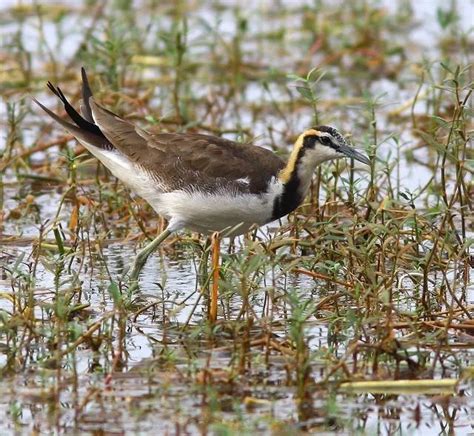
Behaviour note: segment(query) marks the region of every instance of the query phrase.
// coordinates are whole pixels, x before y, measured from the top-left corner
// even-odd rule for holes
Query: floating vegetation
[[[467,434],[470,430],[474,340],[473,231],[472,64],[472,5],[469,1],[443,2],[320,1],[308,2],[217,2],[204,0],[197,2],[137,1],[31,3],[7,1],[1,8],[0,231],[0,433],[15,433],[282,434],[329,432],[372,434]],[[262,145],[285,157],[298,134],[314,124],[329,124],[351,134],[350,141],[369,155],[373,164],[367,169],[342,161],[321,166],[315,173],[310,193],[303,205],[284,219],[222,244],[218,275],[211,261],[211,246],[204,236],[184,231],[168,239],[145,266],[139,289],[132,292],[121,278],[137,250],[166,226],[142,199],[135,197],[69,135],[49,122],[31,103],[31,95],[53,107],[54,101],[45,91],[44,82],[59,83],[77,105],[80,66],[87,67],[98,101],[135,123],[155,132],[199,132]],[[208,322],[210,293],[218,280],[219,294],[216,323]]]

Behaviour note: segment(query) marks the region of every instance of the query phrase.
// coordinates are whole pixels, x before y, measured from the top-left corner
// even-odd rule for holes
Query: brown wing
[[[90,99],[94,121],[109,141],[119,150],[135,162],[152,173],[169,189],[189,189],[199,183],[199,189],[212,191],[221,186],[243,192],[259,193],[266,190],[269,178],[277,175],[278,171],[284,166],[284,162],[272,152],[263,148],[248,144],[243,144],[217,137],[202,134],[172,133],[150,134],[103,108]]]

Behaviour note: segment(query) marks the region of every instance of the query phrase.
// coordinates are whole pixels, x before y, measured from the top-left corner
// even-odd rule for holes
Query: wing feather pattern
[[[106,150],[118,151],[134,164],[150,173],[165,191],[184,190],[198,190],[211,193],[224,189],[228,192],[243,193],[261,193],[266,191],[269,181],[284,166],[284,162],[272,152],[266,149],[252,145],[239,143],[222,138],[208,135],[192,133],[165,133],[151,134],[129,122],[101,106],[93,98],[86,72],[82,69],[82,102],[80,115],[72,106],[59,88],[48,82],[48,87],[62,102],[71,122],[64,120],[40,103],[34,100],[46,113],[81,141]]]
[[[126,121],[99,105],[91,98],[92,113],[94,120],[109,141],[118,149],[137,164],[149,171],[170,189],[188,189],[198,185],[200,190],[212,192],[219,188],[233,189],[237,192],[256,193],[265,191],[269,181],[284,165],[284,161],[269,150],[254,145],[238,143],[226,139],[208,135],[191,133],[167,133],[151,134]]]

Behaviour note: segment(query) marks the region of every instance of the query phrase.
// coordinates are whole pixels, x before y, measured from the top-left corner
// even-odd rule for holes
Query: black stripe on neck
[[[288,182],[284,184],[282,194],[274,199],[272,214],[272,220],[275,220],[284,216],[296,209],[300,205],[303,200],[304,193],[301,192],[301,181],[298,175],[298,166],[306,150],[304,145],[299,151],[292,174]]]
[[[301,203],[303,199],[300,190],[300,180],[295,171],[290,180],[284,185],[282,194],[275,198],[273,205],[272,220],[275,220],[284,216],[296,209]]]

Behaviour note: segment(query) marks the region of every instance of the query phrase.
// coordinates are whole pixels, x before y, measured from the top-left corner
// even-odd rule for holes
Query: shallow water
[[[107,216],[113,218],[106,231],[99,215],[83,208],[83,213],[93,215],[91,228],[80,236],[79,253],[63,270],[58,284],[50,265],[58,261],[57,252],[50,250],[36,265],[34,244],[44,224],[47,242],[54,244],[53,222],[61,222],[66,243],[74,241],[66,226],[73,210],[70,202],[65,202],[56,220],[58,205],[65,190],[64,183],[41,183],[23,179],[11,168],[2,174],[4,219],[1,230],[0,263],[9,269],[21,258],[15,283],[5,271],[0,278],[0,312],[13,313],[14,296],[32,289],[36,303],[34,315],[45,334],[20,355],[22,371],[6,374],[0,382],[0,433],[9,434],[36,431],[46,433],[186,434],[239,432],[277,434],[324,431],[342,434],[468,434],[472,429],[472,387],[463,381],[455,396],[345,394],[321,384],[331,368],[330,359],[343,359],[353,343],[354,331],[345,318],[357,318],[359,309],[346,294],[339,299],[346,312],[338,317],[324,307],[305,324],[305,335],[310,352],[311,400],[307,404],[298,397],[291,367],[295,355],[288,342],[290,305],[283,297],[293,291],[301,301],[320,301],[330,295],[323,281],[281,271],[284,265],[274,268],[271,262],[259,269],[250,297],[256,324],[243,317],[235,325],[244,301],[237,263],[248,255],[249,242],[241,237],[228,255],[229,243],[223,243],[222,254],[229,266],[220,307],[223,321],[211,340],[206,322],[208,300],[200,295],[198,277],[201,251],[188,235],[151,258],[142,272],[140,289],[126,315],[120,315],[108,286],[119,283],[138,246],[129,234],[141,235],[135,221],[117,223],[121,217],[112,211]],[[268,109],[276,101],[284,112],[288,102],[287,85],[268,83],[268,92],[263,85],[267,78],[244,81],[232,111],[221,121],[221,128],[250,128],[257,145],[279,144],[286,149],[288,124],[297,132],[313,124],[310,108],[295,111],[283,119],[277,111]],[[263,62],[263,69],[275,68],[294,73],[305,54],[295,49],[307,35],[298,32],[290,33],[282,41],[256,37],[286,28],[298,29],[311,2],[292,2],[287,13],[279,14],[272,2],[260,2],[240,12],[247,17],[246,38],[242,45],[247,64]],[[383,95],[377,121],[382,139],[396,132],[402,151],[414,147],[413,131],[404,130],[391,120],[389,112],[414,97],[419,77],[405,66],[403,82],[382,76],[370,80],[341,74],[335,66],[328,66],[328,77],[317,90],[328,101],[360,94],[361,87],[372,95]],[[53,304],[79,286],[88,322],[83,324],[79,314],[75,321],[78,330],[102,321],[103,344],[80,344],[60,369],[48,360],[57,332],[47,330]],[[407,330],[396,330],[397,340],[412,345],[406,348],[415,360],[423,357],[433,363],[433,378],[459,378],[462,369],[473,365],[472,338],[468,331],[449,332],[449,347],[439,350],[435,334],[430,343],[418,344]],[[413,2],[412,22],[405,32],[394,33],[414,64],[441,56],[432,39],[443,37],[432,2]],[[225,42],[237,37],[235,2],[188,4],[192,12],[190,23],[191,57],[205,56],[209,49],[201,41],[211,38],[200,18],[216,26]],[[67,63],[82,41],[82,32],[92,21],[82,6],[65,4],[68,16],[60,23],[66,34],[58,37],[58,27],[46,15],[43,36],[58,58]],[[33,70],[38,71],[36,89],[28,91],[52,106],[53,101],[42,89],[49,69],[46,57],[39,54],[38,17],[32,14],[21,23],[12,19],[0,21],[0,35],[7,40],[20,28],[25,51],[31,51]],[[330,106],[321,113],[323,123],[341,123],[341,130],[355,132],[354,143],[360,147],[369,144],[362,98],[358,97],[353,104]],[[401,184],[401,190],[416,191],[433,177],[428,167],[408,160],[402,152],[399,168],[390,176],[393,184]],[[419,309],[409,298],[417,271],[400,271],[403,294],[397,302],[399,310],[414,314]],[[23,141],[27,146],[32,144],[44,119],[35,111],[27,114]],[[218,84],[210,86],[201,72],[190,86],[195,97],[222,91]],[[472,1],[459,1],[458,10],[467,11],[460,16],[459,28],[466,30],[472,23]],[[24,207],[27,194],[32,194],[38,211],[13,220],[11,212]],[[382,159],[396,154],[395,141],[380,139],[379,155]],[[244,371],[239,366],[237,348],[247,333],[249,341]],[[38,166],[57,158],[57,147],[33,156]],[[80,193],[100,202],[96,183],[79,185]],[[275,222],[257,233],[264,242],[275,236],[280,224]],[[102,195],[127,195],[110,180],[102,185]],[[0,340],[0,367],[5,367],[12,341]],[[380,2],[387,16],[404,10],[397,2]],[[95,165],[87,165],[79,171],[80,178],[94,178]],[[472,310],[474,303],[474,286],[466,291],[465,305]],[[6,126],[7,105],[0,105],[0,122]],[[422,161],[429,159],[425,147],[413,152]],[[425,114],[426,102],[421,100],[414,108],[415,113]],[[136,7],[139,23],[147,23],[150,18]],[[51,173],[67,180],[67,171],[56,167]],[[274,348],[261,346],[270,330]],[[139,73],[146,78],[154,78],[155,70],[147,68]],[[113,359],[123,345],[124,363]],[[163,28],[172,25],[170,15],[162,16]],[[159,107],[159,116],[172,112],[171,106]],[[367,183],[368,173],[360,169],[361,186]],[[2,2],[2,11],[8,11],[16,2]],[[6,148],[7,137],[0,135],[0,151]],[[19,101],[22,96],[14,93],[4,101]],[[62,351],[70,343],[62,331]],[[299,258],[287,248],[287,261]],[[160,105],[159,90],[150,105]],[[123,343],[118,323],[125,322]],[[344,359],[347,366],[353,365],[350,354]],[[18,331],[26,336],[29,330],[22,325]],[[66,330],[73,337],[74,322]],[[460,272],[453,267],[450,279]],[[337,37],[346,37],[342,27]],[[320,63],[324,52],[314,58]],[[159,221],[146,223],[150,229]],[[62,134],[55,128],[51,136]],[[433,274],[433,284],[441,278]],[[409,370],[401,364],[401,372]]]

